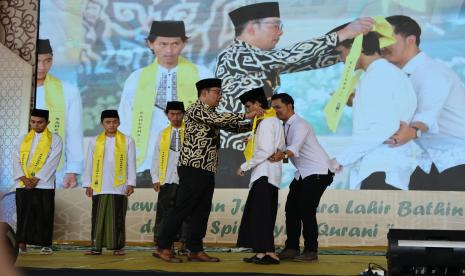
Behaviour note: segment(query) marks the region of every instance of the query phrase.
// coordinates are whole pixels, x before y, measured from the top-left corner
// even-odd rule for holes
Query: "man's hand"
[[[386,141],[383,143],[388,144],[392,147],[395,147],[403,145],[411,140],[416,138],[416,130],[410,126],[410,125],[405,122],[401,121],[400,126],[396,133],[392,136]]]
[[[35,188],[40,180],[40,179],[36,177],[32,177],[34,178],[30,179],[30,187],[31,189]]]
[[[73,173],[66,173],[63,179],[63,187],[66,188],[75,188],[77,185],[77,174]]]
[[[31,184],[31,180],[28,178],[24,176],[22,176],[18,179],[21,180],[24,184],[26,189],[30,189],[31,187],[30,188]]]
[[[154,185],[154,190],[157,192],[159,192],[161,187],[160,182],[157,182],[152,184]]]
[[[130,185],[129,184],[126,188],[126,190],[125,195],[128,196],[128,197],[134,193],[134,187]]]
[[[259,117],[263,116],[264,112],[264,110],[260,108],[261,109],[255,110],[257,111],[252,111],[245,113],[245,119],[252,119],[256,116]]]
[[[337,173],[341,172],[343,167],[338,163],[336,159],[334,159],[334,158],[330,160],[330,165],[329,163],[330,168],[329,168],[331,172]]]
[[[373,19],[369,17],[363,17],[365,18],[360,18],[350,23],[344,28],[338,31],[337,33],[339,38],[339,42],[341,42],[347,39],[351,39],[362,33],[365,34],[371,31],[373,28],[374,23],[375,23]]]
[[[283,160],[285,155],[285,153],[279,150],[278,151],[274,153],[271,157],[268,158],[269,161],[274,162],[279,162]]]
[[[239,167],[236,173],[237,175],[242,177],[243,176],[245,175],[245,172],[240,168]]]
[[[86,196],[91,197],[93,196],[93,191],[91,187],[87,187],[85,192]]]
[[[352,107],[353,105],[353,100],[355,96],[355,92],[352,92],[349,96],[349,97],[346,104],[347,106]]]

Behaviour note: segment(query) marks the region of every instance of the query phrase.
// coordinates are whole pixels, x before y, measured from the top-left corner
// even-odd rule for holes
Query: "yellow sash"
[[[34,177],[38,171],[40,171],[45,163],[51,147],[52,141],[52,133],[47,129],[45,129],[41,136],[33,154],[31,161],[29,165],[27,165],[31,149],[35,134],[34,130],[29,131],[29,132],[25,137],[20,146],[20,163],[22,167],[25,177],[30,178]],[[25,187],[24,183],[20,180],[20,187]]]
[[[354,70],[362,50],[363,34],[359,34],[355,39],[345,63],[342,77],[339,84],[338,88],[324,108],[324,113],[327,123],[329,129],[334,132],[336,131],[342,115],[343,110],[351,93],[352,93],[356,85],[361,74],[361,70],[360,70],[354,74]],[[380,48],[383,48],[393,44],[396,42],[392,26],[387,22],[385,18],[380,16],[374,16],[375,23],[372,31],[378,32],[380,36],[379,40],[380,44]]]
[[[126,181],[127,162],[126,141],[125,135],[118,131],[115,136],[114,163],[114,187],[122,186]],[[92,181],[91,188],[96,192],[101,192],[102,186],[102,178],[104,157],[106,136],[104,131],[97,137],[94,149],[92,168]]]
[[[253,120],[252,130],[252,134],[251,138],[247,143],[246,147],[244,151],[244,155],[247,163],[246,167],[249,168],[249,162],[252,157],[253,157],[254,149],[254,144],[255,130],[257,126],[258,121],[267,118],[276,116],[276,111],[272,108],[270,108],[266,110],[263,116],[259,117],[255,116]]]
[[[45,105],[47,110],[49,110],[49,119],[50,123],[48,127],[51,132],[56,133],[60,136],[65,145],[65,103],[63,86],[60,80],[54,77],[50,74],[47,74],[44,81],[45,99]],[[64,156],[65,150],[63,150],[57,170],[61,169],[64,163]]]
[[[163,130],[161,134],[160,147],[159,159],[158,166],[159,179],[160,185],[163,185],[164,179],[165,181],[169,157],[169,153],[171,141],[171,136],[172,128],[171,123],[169,126],[164,129]],[[182,143],[184,139],[184,133],[185,125],[183,121],[182,124],[180,128],[181,142]]]
[[[141,73],[137,85],[135,93],[134,105],[132,113],[132,120],[131,135],[135,141],[137,161],[137,167],[145,160],[152,121],[153,108],[156,98],[158,67],[157,58],[152,64],[144,68]],[[200,78],[196,65],[182,57],[178,57],[177,82],[177,92],[178,100],[184,102],[186,107],[193,103],[197,100],[197,93],[195,84]]]

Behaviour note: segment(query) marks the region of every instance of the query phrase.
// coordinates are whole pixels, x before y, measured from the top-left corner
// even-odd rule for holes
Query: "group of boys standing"
[[[133,193],[136,185],[136,173],[149,170],[154,188],[159,193],[155,233],[156,249],[153,256],[168,262],[182,262],[173,252],[173,242],[181,237],[185,244],[188,261],[219,262],[218,258],[207,255],[203,247],[215,184],[220,144],[226,146],[236,138],[220,137],[220,130],[232,133],[246,133],[252,131],[245,150],[246,162],[237,165],[237,175],[242,176],[251,170],[250,189],[240,227],[237,246],[252,248],[256,254],[243,261],[258,264],[278,264],[282,258],[300,261],[315,261],[318,257],[318,229],[316,219],[316,209],[325,190],[331,183],[335,172],[341,170],[342,158],[332,160],[318,142],[311,126],[301,117],[294,112],[294,99],[286,93],[276,93],[280,73],[314,69],[331,65],[337,62],[342,42],[349,41],[359,34],[370,32],[374,23],[371,18],[362,18],[316,39],[305,41],[281,50],[273,50],[282,34],[278,3],[272,2],[244,6],[229,13],[236,29],[236,39],[219,57],[215,78],[210,78],[209,71],[179,56],[187,40],[183,21],[154,21],[146,42],[157,57],[152,64],[132,73],[125,84],[119,110],[104,110],[101,115],[101,123],[104,131],[90,142],[83,177],[86,196],[92,197],[92,249],[85,254],[100,255],[104,247],[113,250],[115,255],[124,255],[127,197]],[[35,109],[31,112],[30,132],[19,140],[18,153],[14,156],[18,221],[18,240],[23,251],[26,243],[43,245],[42,254],[49,254],[53,230],[54,191],[55,172],[60,163],[62,148],[61,136],[65,141],[65,149],[73,135],[59,123],[75,115],[65,105],[68,91],[63,83],[46,73],[44,86],[45,104],[35,106],[49,109],[53,115],[52,126],[58,126],[54,134],[47,129],[50,114],[47,110]],[[279,187],[281,180],[281,163],[290,159],[297,170],[296,176],[291,184],[286,204],[286,219],[287,239],[285,249],[279,254],[275,253],[273,231],[277,212]],[[409,139],[421,137],[421,132],[443,128],[436,118],[425,111],[417,117],[424,119],[425,123],[410,121],[383,138],[395,146],[407,143]],[[52,54],[48,41],[39,41],[39,54]],[[413,35],[397,27],[392,20],[399,42]],[[434,110],[441,114],[454,111],[455,102],[443,110]],[[300,252],[299,241],[302,233],[304,240],[304,251]],[[75,173],[71,175],[67,185],[75,185]],[[223,111],[247,110],[244,112],[217,112],[217,106]],[[67,162],[73,154],[66,151],[64,156]],[[356,91],[356,97],[363,97],[364,91]],[[455,101],[462,101],[461,95],[455,95]],[[409,17],[400,17],[400,21],[410,21]],[[245,106],[238,109],[237,100]],[[418,51],[407,59],[420,55]],[[80,101],[70,101],[79,106]]]

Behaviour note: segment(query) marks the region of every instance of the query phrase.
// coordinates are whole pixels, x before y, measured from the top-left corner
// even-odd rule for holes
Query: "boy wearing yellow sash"
[[[165,112],[167,117],[171,124],[161,131],[158,136],[153,156],[151,171],[151,175],[154,189],[158,194],[157,209],[155,222],[154,239],[155,245],[157,242],[157,238],[163,223],[168,213],[168,210],[174,206],[179,181],[179,177],[177,171],[177,165],[184,135],[185,126],[183,120],[185,111],[183,102],[175,101],[171,101],[167,103]],[[180,249],[178,253],[185,254],[185,243],[188,225],[185,221],[178,236],[181,243]]]
[[[62,138],[64,146],[61,160],[57,169],[56,178],[56,188],[73,188],[77,186],[77,175],[81,174],[83,169],[83,131],[82,118],[83,118],[81,97],[77,88],[69,83],[58,79],[51,75],[49,72],[53,64],[53,53],[52,48],[48,39],[38,39],[38,46],[37,75],[36,107],[49,110],[50,114],[50,123],[48,127],[51,132],[56,133]]]
[[[50,132],[47,127],[49,123],[49,110],[33,109],[31,113],[30,122],[30,132],[26,135],[21,137],[18,141],[17,151],[13,155],[13,175],[16,182],[17,233],[17,241],[21,251],[25,253],[27,244],[30,244],[42,246],[41,254],[52,254],[51,248],[53,232],[54,214],[55,182],[55,173],[61,157],[62,149],[62,142],[60,137],[56,134]]]
[[[118,111],[121,117],[121,124],[120,131],[134,138],[137,154],[138,187],[152,187],[149,170],[150,170],[157,134],[169,124],[164,112],[168,101],[181,101],[187,106],[196,101],[195,84],[198,80],[212,76],[211,72],[204,67],[193,63],[180,55],[188,40],[183,21],[153,21],[147,40],[147,45],[156,57],[152,63],[145,67],[137,70],[130,75],[125,83]]]
[[[362,69],[364,74],[358,82],[354,99],[352,118],[353,126],[349,144],[341,151],[337,153],[331,161],[331,170],[338,172],[344,168],[349,170],[348,188],[355,189],[407,189],[410,177],[413,172],[419,164],[419,159],[422,151],[416,143],[412,141],[396,148],[391,147],[385,143],[398,129],[401,122],[411,122],[417,106],[417,99],[412,85],[406,74],[380,56],[380,43],[392,37],[392,29],[384,18],[376,18],[375,30],[353,40],[344,41],[336,48],[340,53],[341,59],[348,65],[353,64],[356,69]]]
[[[125,245],[125,219],[128,201],[128,197],[134,192],[134,188],[136,184],[135,159],[135,146],[132,138],[123,134],[118,130],[119,122],[119,117],[116,110],[104,110],[101,115],[101,123],[104,131],[89,143],[83,182],[83,187],[87,189],[85,192],[88,197],[92,197],[92,243],[93,249],[87,252],[88,255],[101,255],[103,246],[112,251],[114,255],[125,255],[122,249]]]
[[[246,92],[239,97],[247,112],[256,111],[260,109],[265,110],[265,114],[260,117],[255,117],[253,122],[252,135],[248,142],[245,153],[246,161],[240,167],[236,173],[240,176],[244,176],[246,171],[252,170],[250,182],[249,186],[250,188],[240,226],[237,243],[238,247],[252,248],[255,255],[249,258],[244,259],[245,262],[260,264],[279,264],[279,259],[275,253],[274,240],[274,229],[278,206],[278,193],[281,180],[282,166],[281,162],[273,162],[268,159],[278,150],[283,151],[285,147],[284,134],[282,125],[280,121],[276,116],[274,109],[270,107],[265,95],[263,88],[257,88]]]

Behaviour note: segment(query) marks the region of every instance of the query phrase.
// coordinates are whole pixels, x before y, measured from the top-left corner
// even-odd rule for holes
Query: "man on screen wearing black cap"
[[[283,29],[278,2],[264,2],[241,7],[229,13],[231,19],[235,29],[235,39],[228,47],[219,54],[215,75],[223,80],[225,99],[220,106],[220,110],[239,112],[243,110],[238,98],[244,91],[259,87],[264,87],[267,99],[276,93],[280,83],[280,74],[296,72],[329,66],[337,62],[338,58],[334,51],[339,42],[355,36],[360,33],[370,31],[373,23],[372,18],[363,18],[353,22],[343,29],[314,39],[303,41],[282,49],[274,49],[283,33]],[[238,141],[242,140],[244,135],[235,135],[222,133],[221,142],[222,153],[220,163],[221,168],[224,160],[228,163],[235,162],[239,165],[240,154],[237,150]],[[234,179],[233,183],[241,180]]]
[[[168,101],[182,101],[187,106],[196,101],[195,83],[201,79],[211,77],[212,73],[204,67],[195,64],[180,55],[188,40],[183,21],[153,21],[147,40],[147,45],[155,55],[155,59],[151,64],[132,73],[128,78],[125,83],[118,111],[121,117],[121,124],[120,131],[134,138],[136,144],[137,158],[137,165],[138,181],[144,182],[144,187],[152,187],[149,172],[152,160],[153,150],[155,146],[156,134],[166,127],[169,123],[164,113],[165,108]]]
[[[233,132],[246,132],[251,130],[251,123],[243,121],[264,114],[262,110],[245,113],[220,113],[215,110],[222,98],[221,87],[221,79],[202,79],[196,83],[198,100],[187,109],[185,117],[185,135],[178,163],[179,185],[175,206],[169,210],[166,220],[163,225],[158,240],[158,250],[152,255],[168,262],[181,262],[181,259],[175,258],[171,251],[172,244],[181,225],[186,218],[190,216],[189,232],[186,243],[189,252],[188,261],[211,262],[219,262],[218,258],[208,256],[203,250],[203,238],[205,237],[215,184],[215,174],[217,170],[217,166],[220,129]]]
[[[118,130],[120,124],[117,110],[104,110],[101,114],[101,124],[104,130],[101,134],[91,140],[88,148],[83,183],[83,187],[87,196],[92,198],[92,219],[91,239],[93,248],[85,253],[87,255],[101,255],[103,246],[113,251],[113,255],[125,255],[123,248],[125,245],[125,220],[128,203],[128,198],[134,191],[136,184],[136,171],[135,167],[136,159],[134,140],[130,137],[125,135]]]
[[[165,112],[167,117],[170,122],[169,126],[163,129],[158,135],[153,156],[152,166],[150,170],[155,191],[158,192],[158,196],[156,212],[154,236],[154,241],[157,245],[158,235],[165,219],[169,209],[173,207],[176,197],[179,181],[179,177],[177,171],[177,164],[183,140],[184,140],[185,126],[183,119],[185,111],[183,102],[175,101],[167,102]],[[179,234],[179,241],[182,242],[177,254],[186,254],[185,245],[185,241],[187,237],[188,225],[185,221]]]
[[[47,127],[49,123],[49,110],[35,109],[31,113],[29,124],[31,129],[28,134],[21,136],[18,141],[17,148],[13,155],[13,176],[16,182],[17,235],[17,241],[21,252],[26,252],[26,245],[29,244],[42,246],[41,254],[45,255],[52,254],[51,246],[52,242],[54,219],[55,177],[57,167],[60,161],[62,150],[62,140],[58,135],[51,132]]]
[[[56,188],[74,188],[77,184],[77,175],[82,173],[83,167],[83,126],[82,121],[83,116],[81,96],[77,88],[69,83],[58,79],[51,75],[49,72],[53,64],[53,51],[49,39],[38,39],[37,81],[36,100],[35,108],[46,109],[50,111],[50,123],[48,127],[50,131],[56,133],[62,138],[64,146],[63,155],[57,169],[56,178]]]

